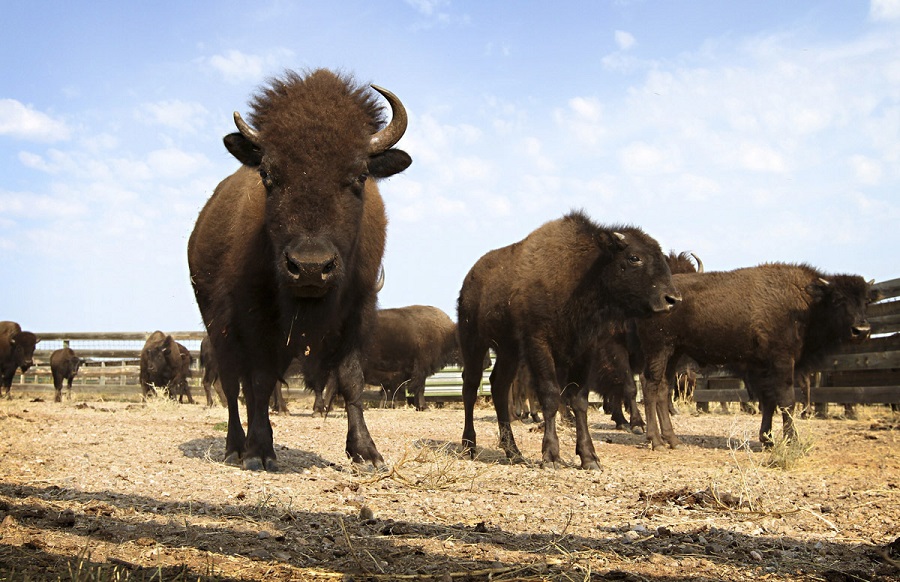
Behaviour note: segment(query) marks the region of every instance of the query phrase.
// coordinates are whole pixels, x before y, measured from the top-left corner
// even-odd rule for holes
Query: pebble
[[[755,561],[760,563],[763,559],[763,558],[762,554],[756,550],[752,550],[750,553],[750,557]]]
[[[364,505],[360,510],[359,515],[359,519],[365,521],[374,519],[374,511],[368,506]]]
[[[267,539],[272,536],[266,531],[261,531],[257,533],[257,538],[261,540]]]

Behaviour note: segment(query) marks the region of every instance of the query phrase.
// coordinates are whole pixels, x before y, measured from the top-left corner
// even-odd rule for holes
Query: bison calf
[[[55,402],[62,402],[62,394],[63,382],[67,381],[68,398],[71,399],[72,383],[79,370],[81,363],[81,359],[77,356],[73,350],[68,347],[64,347],[56,350],[51,354],[50,361],[51,370],[55,391]]]
[[[488,252],[475,264],[464,279],[458,302],[458,329],[463,366],[463,395],[466,420],[461,444],[475,456],[474,406],[482,373],[481,364],[490,346],[497,354],[490,380],[492,398],[498,418],[501,448],[511,460],[522,460],[511,430],[508,403],[509,391],[521,358],[532,376],[545,421],[542,455],[543,465],[556,467],[560,460],[555,418],[562,395],[574,411],[576,428],[576,450],[584,469],[599,469],[599,462],[587,426],[587,386],[565,386],[570,366],[592,348],[594,339],[610,322],[668,312],[681,300],[658,242],[636,227],[602,227],[580,212],[575,212],[545,224],[518,243]]]
[[[783,434],[789,438],[794,434],[790,412],[795,402],[794,375],[810,371],[844,341],[867,337],[866,305],[875,298],[865,280],[855,275],[826,275],[807,265],[773,263],[726,272],[712,272],[674,275],[675,283],[683,295],[683,304],[672,314],[655,320],[638,322],[638,334],[645,357],[647,436],[654,449],[668,443],[672,448],[679,444],[669,417],[668,396],[679,359],[686,355],[701,365],[725,364],[744,374],[749,389],[759,397],[762,415],[759,437],[764,444],[770,444],[773,412],[777,406],[783,413]]]

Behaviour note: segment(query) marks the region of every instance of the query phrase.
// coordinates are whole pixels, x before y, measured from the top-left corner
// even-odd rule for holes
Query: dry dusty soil
[[[419,412],[409,409],[368,409],[365,419],[390,469],[379,473],[355,471],[343,454],[346,416],[312,417],[308,398],[293,398],[290,414],[272,417],[280,471],[254,473],[223,465],[225,409],[167,402],[111,402],[83,395],[57,405],[20,393],[0,406],[0,580],[615,580],[638,581],[701,580],[900,580],[900,419],[885,408],[863,408],[858,419],[800,420],[801,444],[810,450],[802,459],[760,451],[755,441],[759,417],[741,413],[694,415],[685,406],[674,423],[685,444],[676,450],[650,451],[643,437],[616,431],[601,410],[591,410],[589,421],[604,470],[590,473],[577,468],[572,427],[559,434],[567,468],[543,471],[536,463],[507,465],[496,447],[497,432],[493,408],[481,405],[476,413],[480,455],[473,461],[457,455],[464,415],[458,406]],[[541,434],[532,423],[515,423],[515,435],[527,459],[540,460]]]

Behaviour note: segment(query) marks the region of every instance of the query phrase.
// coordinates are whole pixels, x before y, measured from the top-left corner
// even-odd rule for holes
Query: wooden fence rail
[[[872,337],[866,341],[849,343],[831,357],[814,376],[811,388],[811,401],[817,403],[858,404],[900,404],[900,286],[900,278],[874,284],[884,298],[867,309],[867,317],[872,327]],[[121,386],[138,386],[140,348],[151,332],[114,333],[110,332],[48,332],[36,334],[41,341],[35,355],[36,366],[18,377],[19,384],[50,384],[49,355],[67,341],[85,361],[75,384]],[[697,403],[720,402],[745,402],[751,400],[741,380],[718,367],[701,370],[693,397]],[[450,367],[429,378],[426,384],[426,399],[433,402],[461,401],[461,370]],[[206,333],[201,331],[170,332],[175,339],[188,345],[195,359],[192,385],[199,386],[202,374],[199,368],[199,343]],[[396,401],[397,397],[375,390],[367,392],[367,400]],[[485,371],[480,394],[489,395],[489,369]],[[109,347],[110,343],[131,344],[126,347]],[[798,401],[805,401],[806,396],[798,392]],[[106,344],[102,347],[90,347],[91,343]]]

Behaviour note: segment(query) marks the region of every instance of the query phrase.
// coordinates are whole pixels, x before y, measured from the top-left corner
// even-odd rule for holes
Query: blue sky
[[[541,224],[580,207],[602,224],[638,224],[668,249],[695,251],[710,270],[725,270],[772,261],[807,262],[829,273],[854,273],[878,280],[899,277],[900,219],[900,0],[825,2],[754,1],[460,2],[445,0],[305,2],[127,2],[37,1],[4,5],[0,56],[0,319],[13,319],[32,331],[183,331],[203,328],[187,277],[186,243],[197,214],[219,181],[238,167],[220,139],[233,130],[232,110],[245,112],[254,90],[286,69],[333,68],[392,90],[409,109],[410,127],[399,145],[414,158],[409,170],[380,184],[390,220],[381,307],[434,304],[455,317],[455,300],[466,271],[486,251],[518,241]]]

